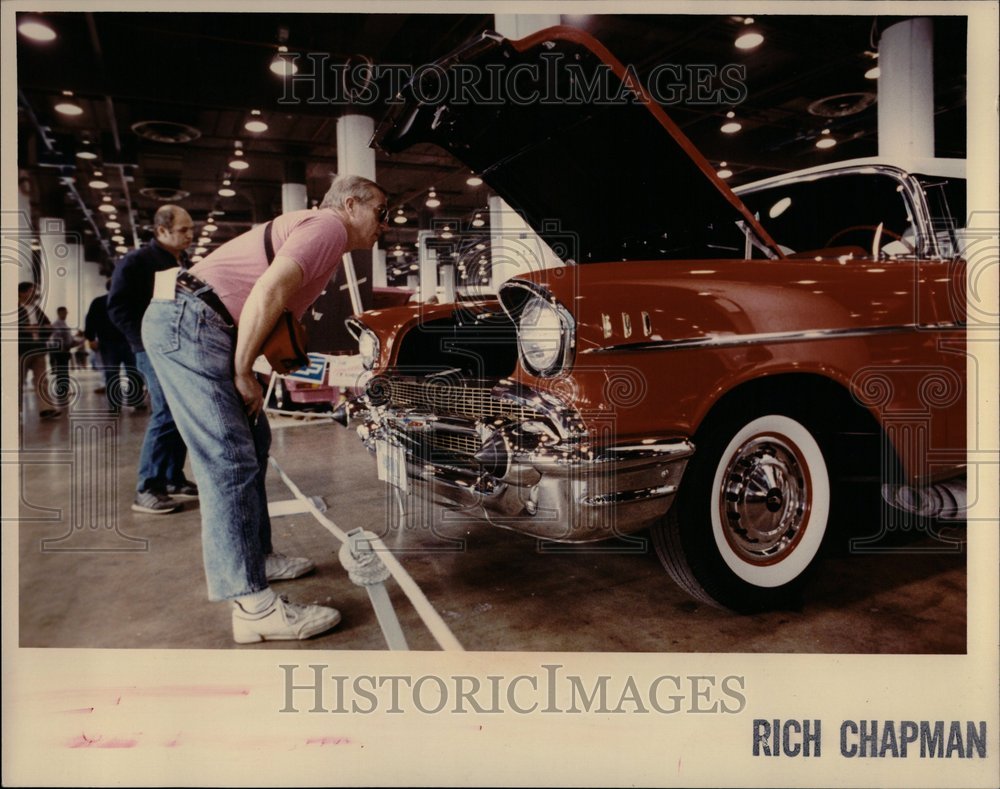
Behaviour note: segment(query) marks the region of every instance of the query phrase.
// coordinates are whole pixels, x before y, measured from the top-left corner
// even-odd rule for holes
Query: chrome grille
[[[450,381],[430,382],[390,379],[383,384],[388,388],[389,400],[394,406],[425,408],[438,416],[454,416],[466,418],[491,417],[504,417],[519,421],[537,418],[538,414],[534,409],[512,401],[498,399],[492,396],[490,387],[469,385],[464,383]]]
[[[481,442],[477,436],[442,432],[432,434],[429,438],[429,442],[434,449],[466,455],[474,455],[481,447]]]

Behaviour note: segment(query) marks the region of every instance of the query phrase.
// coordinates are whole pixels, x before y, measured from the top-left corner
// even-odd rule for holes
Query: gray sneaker
[[[255,614],[248,613],[237,602],[233,603],[232,623],[234,641],[241,644],[280,640],[299,640],[309,638],[332,628],[340,622],[342,615],[335,609],[324,606],[292,603],[283,595],[276,596],[273,604],[262,612]]]
[[[148,490],[146,491],[137,492],[131,508],[133,511],[150,514],[167,514],[172,513],[180,509],[181,504],[163,493]]]
[[[268,582],[294,579],[303,576],[316,568],[313,560],[303,557],[290,557],[280,553],[272,553],[265,557],[266,578]]]

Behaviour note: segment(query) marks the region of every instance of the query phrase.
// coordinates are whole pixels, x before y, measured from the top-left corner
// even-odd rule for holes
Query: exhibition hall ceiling
[[[167,199],[188,208],[198,227],[213,219],[210,248],[281,211],[281,183],[305,179],[310,201],[320,199],[337,165],[337,123],[344,113],[383,117],[393,76],[424,67],[495,24],[492,14],[448,14],[54,12],[41,15],[18,14],[18,23],[38,21],[55,34],[46,42],[19,32],[17,43],[18,160],[22,188],[30,197],[34,215],[65,218],[67,230],[84,238],[88,259],[112,265],[119,248],[146,236],[155,209]],[[562,22],[593,34],[647,85],[656,84],[656,98],[714,166],[736,184],[821,163],[877,154],[876,54],[880,32],[899,18],[860,16],[595,15],[562,17]],[[376,177],[391,195],[392,215],[402,209],[406,224],[391,223],[382,246],[414,244],[417,230],[445,220],[467,223],[488,204],[488,186],[469,184],[470,171],[438,148],[421,145],[395,156],[376,155]],[[936,156],[965,156],[966,29],[962,16],[934,19],[934,88]],[[301,69],[290,79],[271,69],[281,45]],[[345,72],[355,88],[368,87],[353,104],[343,96]],[[382,80],[363,85],[357,76],[377,67]],[[750,32],[763,38],[744,50],[735,41]],[[425,204],[432,187],[441,203],[433,209]],[[80,110],[71,116],[55,109],[63,102]],[[106,227],[113,207],[120,228]],[[723,132],[726,123],[739,123],[739,131]],[[837,144],[817,148],[824,136]]]

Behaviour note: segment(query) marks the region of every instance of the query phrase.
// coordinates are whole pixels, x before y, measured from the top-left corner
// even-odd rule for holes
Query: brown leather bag
[[[264,355],[273,370],[280,374],[286,374],[309,365],[310,361],[306,350],[308,339],[306,328],[296,320],[290,311],[285,308],[279,317],[275,326],[262,345],[260,353]]]
[[[310,361],[306,350],[308,342],[307,330],[292,314],[289,310],[284,309],[273,329],[264,341],[259,353],[264,355],[272,369],[279,374],[286,374],[309,365]],[[267,222],[264,233],[264,240],[267,262],[269,266],[275,257],[272,238],[272,222]]]

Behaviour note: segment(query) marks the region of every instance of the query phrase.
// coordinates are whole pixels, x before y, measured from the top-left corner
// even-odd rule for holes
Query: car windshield
[[[916,238],[911,211],[901,183],[889,175],[878,173],[840,174],[770,187],[739,195],[751,212],[758,216],[760,221],[786,254],[805,253],[833,247],[855,247],[855,254],[871,255],[875,246],[877,253],[889,255],[911,255],[915,253]]]

